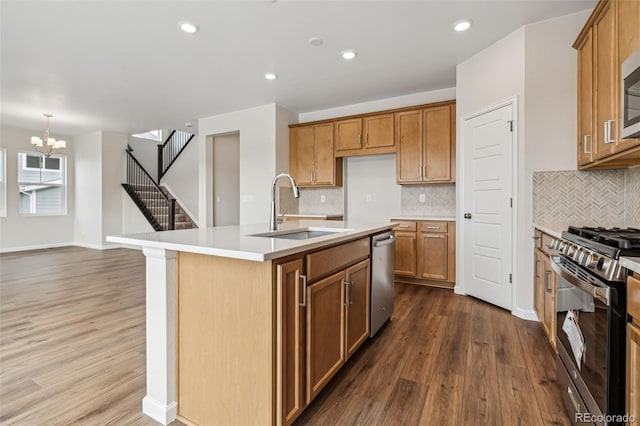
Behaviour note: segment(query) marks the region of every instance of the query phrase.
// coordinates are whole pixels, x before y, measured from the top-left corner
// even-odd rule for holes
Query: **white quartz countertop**
[[[393,220],[402,220],[423,221],[456,221],[456,218],[452,216],[395,216],[390,219]]]
[[[268,224],[263,224],[215,227],[111,236],[107,236],[107,241],[136,246],[164,249],[255,261],[262,261],[279,258],[293,254],[359,238],[392,228],[393,223],[364,223],[348,221],[333,221],[303,220],[286,222],[278,225],[278,230],[291,230],[305,228],[312,228],[316,230],[331,228],[341,230],[340,232],[304,240],[294,240],[255,236],[251,235],[268,232]]]
[[[561,238],[561,233],[567,230],[569,225],[565,224],[557,223],[533,223],[533,227],[547,234],[556,238]]]
[[[626,268],[632,270],[635,274],[640,274],[640,257],[620,257],[620,265],[621,265]]]

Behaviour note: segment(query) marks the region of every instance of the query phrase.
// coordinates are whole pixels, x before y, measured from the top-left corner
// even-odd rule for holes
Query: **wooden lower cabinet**
[[[417,271],[416,266],[417,239],[416,232],[407,232],[397,231],[395,234],[396,238],[395,245],[395,262],[394,271],[396,275],[403,275],[412,277],[416,276]]]
[[[448,238],[447,234],[423,233],[419,233],[418,248],[418,256],[419,272],[418,277],[421,278],[447,281],[448,275]]]
[[[303,259],[296,259],[276,266],[277,299],[278,303],[277,310],[280,325],[280,347],[277,373],[278,381],[278,386],[280,390],[277,411],[277,417],[282,419],[282,424],[289,425],[296,419],[306,406],[304,361],[305,349],[306,300],[304,287],[305,283],[302,279]]]
[[[556,290],[557,284],[556,279],[556,275],[551,266],[551,260],[549,256],[540,249],[536,248],[534,251],[534,307],[542,328],[550,343],[555,350],[556,346]]]
[[[351,267],[346,270],[346,292],[345,296],[346,324],[346,355],[347,359],[356,351],[369,336],[370,332],[370,261],[367,259]]]
[[[311,401],[333,376],[346,361],[345,343],[345,333],[346,313],[344,308],[345,298],[344,284],[346,272],[342,271],[309,286],[307,290],[307,358],[307,403]]]
[[[640,327],[630,323],[627,326],[627,347],[626,400],[627,413],[637,419],[640,418]]]
[[[396,228],[395,264],[394,271],[396,275],[396,280],[416,284],[423,284],[450,287],[455,283],[455,222],[435,221],[399,221],[391,219],[399,224]]]

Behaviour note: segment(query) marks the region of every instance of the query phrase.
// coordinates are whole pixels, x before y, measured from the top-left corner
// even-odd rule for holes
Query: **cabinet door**
[[[543,256],[544,270],[541,278],[544,291],[544,312],[542,320],[542,326],[554,350],[556,346],[555,338],[556,330],[556,305],[555,301],[556,283],[556,276],[552,269],[549,256]]]
[[[450,106],[425,109],[424,112],[424,142],[423,163],[425,167],[423,175],[424,181],[428,182],[437,181],[451,181],[451,119]]]
[[[411,277],[416,277],[417,241],[416,232],[396,232],[394,273],[398,275],[410,276]]]
[[[419,233],[418,246],[418,267],[419,273],[418,277],[421,278],[446,281],[448,277],[448,234]]]
[[[627,354],[626,377],[626,412],[637,419],[640,418],[640,328],[630,322],[627,326]]]
[[[333,123],[329,123],[315,126],[315,176],[314,185],[333,185],[335,181],[335,163],[333,140]]]
[[[279,417],[285,425],[291,424],[306,406],[306,402],[304,390],[304,347],[306,291],[303,287],[304,283],[300,279],[303,268],[303,259],[297,259],[277,266],[277,290],[278,312],[280,327],[280,342],[277,373],[277,378],[279,386]]]
[[[594,139],[593,134],[593,43],[592,32],[590,30],[583,43],[578,50],[578,165],[582,166],[592,161]]]
[[[336,146],[335,148],[336,152],[348,150],[358,149],[362,148],[363,133],[362,128],[362,119],[351,119],[349,120],[335,121],[335,142]]]
[[[395,145],[394,132],[394,118],[393,114],[387,114],[378,116],[366,117],[364,120],[365,135],[364,142],[366,148],[375,148],[392,147]]]
[[[345,332],[344,286],[345,272],[343,271],[317,282],[307,288],[307,345],[306,349],[307,367],[307,404],[314,398],[345,362]]]
[[[541,323],[544,319],[544,288],[542,280],[543,270],[544,264],[542,260],[543,255],[537,248],[534,252],[534,306],[537,316]]]
[[[290,172],[295,179],[298,186],[312,186],[313,182],[315,163],[315,126],[293,127],[290,132]]]
[[[346,348],[347,352],[346,356],[347,360],[360,346],[369,336],[370,330],[370,261],[367,259],[347,269],[345,282],[346,288],[345,296],[346,316]]]
[[[422,159],[423,153],[422,136],[422,113],[420,110],[398,113],[395,115],[396,125],[395,129],[396,133],[397,147],[396,162],[397,160],[397,183],[413,183],[422,181]]]
[[[617,64],[616,68],[617,84],[617,94],[616,99],[620,100],[623,83],[621,79],[622,65],[625,60],[640,47],[640,1],[636,0],[619,0],[617,3],[617,12],[618,16],[617,29]],[[618,139],[615,148],[615,152],[620,152],[635,146],[640,145],[640,138],[632,139]],[[622,127],[622,112],[619,108],[619,115],[616,123],[618,132]]]
[[[617,91],[619,77],[617,75],[616,20],[616,2],[609,1],[598,18],[593,28],[594,46],[594,92],[596,96],[594,105],[595,109],[595,159],[599,159],[610,155],[613,151],[617,137],[617,125],[614,121],[617,117],[619,95]]]

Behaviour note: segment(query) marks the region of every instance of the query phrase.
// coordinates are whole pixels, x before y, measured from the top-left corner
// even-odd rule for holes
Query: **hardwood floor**
[[[145,393],[145,314],[144,257],[140,251],[122,249],[102,251],[71,247],[0,255],[0,425],[76,424],[89,425],[115,424],[152,425],[158,424],[141,413],[141,401]],[[517,319],[505,311],[469,297],[456,296],[449,290],[398,284],[394,318],[374,339],[367,341],[300,417],[295,425],[413,424],[456,425],[478,424],[511,425],[569,424],[556,390],[554,358],[538,324]]]

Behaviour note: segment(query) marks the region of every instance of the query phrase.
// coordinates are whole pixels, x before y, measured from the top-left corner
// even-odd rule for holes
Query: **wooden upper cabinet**
[[[621,139],[622,119],[622,63],[634,52],[640,48],[640,0],[600,0],[579,36],[574,45],[578,52],[578,165],[579,169],[594,168],[614,168],[629,167],[640,164],[640,138],[632,139]]]
[[[296,127],[290,129],[290,172],[299,186],[313,186],[314,173],[315,167],[315,126],[306,126],[304,127]]]
[[[336,145],[335,156],[340,157],[390,153],[395,152],[394,124],[394,119],[393,114],[385,114],[381,115],[374,115],[358,118],[335,121],[335,139]]]
[[[290,147],[289,170],[299,187],[331,186],[342,186],[342,159],[336,160],[334,154],[334,126],[332,122],[323,124],[294,127],[290,128]]]
[[[422,114],[420,110],[396,113],[396,137],[398,144],[396,156],[397,176],[398,183],[418,182],[422,182],[422,154],[423,150],[422,139]]]
[[[335,145],[336,155],[340,155],[340,151],[358,150],[362,148],[362,139],[363,135],[362,126],[362,119],[358,118],[359,119],[353,119],[337,121],[335,123]]]
[[[623,122],[621,107],[622,85],[622,65],[626,59],[638,49],[640,49],[640,0],[619,0],[617,3],[617,11],[618,17],[617,26],[617,58],[616,67],[617,85],[616,90],[619,110],[618,117],[616,124],[616,134],[620,134],[622,128]],[[628,139],[624,139],[618,138],[613,151],[620,152],[636,146],[640,146],[640,138]]]
[[[613,153],[617,136],[617,128],[615,124],[618,108],[617,104],[620,97],[617,91],[617,71],[616,25],[616,2],[609,1],[593,26],[594,45],[594,80],[596,97],[595,102],[595,159],[600,159]]]
[[[393,114],[387,114],[383,115],[364,117],[364,144],[366,149],[377,149],[380,154],[379,149],[388,148],[388,152],[394,152],[393,148],[395,148],[394,123],[394,118]]]
[[[329,186],[334,184],[335,180],[335,162],[333,144],[333,123],[318,125],[315,126],[315,173],[314,185],[324,185]]]
[[[445,105],[421,110],[402,112],[396,114],[397,166],[397,183],[432,183],[455,182],[455,105]]]
[[[449,106],[441,107],[424,110],[424,146],[423,155],[424,173],[423,178],[425,182],[447,182],[451,180],[451,112]]]
[[[578,131],[578,165],[582,166],[589,163],[593,160],[594,144],[593,107],[593,30],[590,30],[582,43],[578,48]]]

